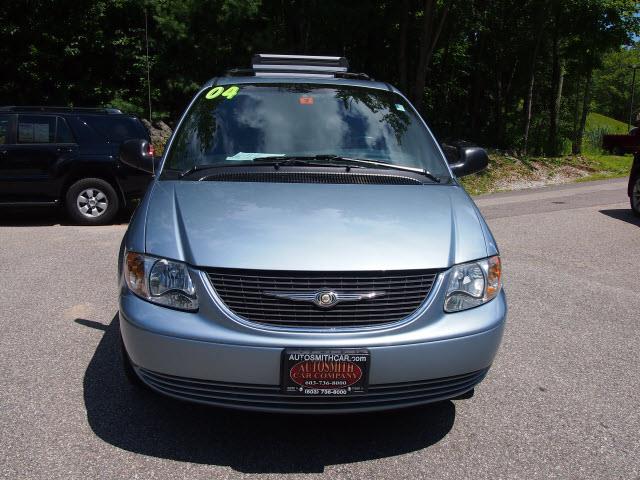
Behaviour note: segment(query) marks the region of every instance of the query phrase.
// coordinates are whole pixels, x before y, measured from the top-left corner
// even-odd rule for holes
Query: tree
[[[639,4],[633,0],[350,0],[77,0],[30,0],[28,22],[21,2],[8,2],[0,11],[0,104],[110,105],[143,116],[147,100],[144,12],[148,11],[152,102],[158,117],[174,123],[200,84],[232,67],[247,67],[253,53],[291,53],[348,56],[352,70],[365,72],[379,80],[397,85],[411,98],[440,139],[463,139],[487,146],[540,154],[562,154],[569,142],[578,154],[588,114],[591,108],[623,120],[627,117],[630,64],[640,64],[637,47],[630,48],[634,34],[640,34]]]
[[[436,47],[448,15],[451,4],[451,1],[444,1],[442,5],[438,6],[436,0],[424,0],[422,14],[422,28],[416,73],[413,91],[413,101],[417,109],[421,109],[423,101],[427,72]]]
[[[636,43],[630,48],[625,47],[616,49],[603,56],[601,67],[595,70],[593,77],[593,100],[591,104],[593,109],[603,114],[624,122],[628,122],[629,108],[630,84],[632,76],[632,66],[640,66],[640,44]]]

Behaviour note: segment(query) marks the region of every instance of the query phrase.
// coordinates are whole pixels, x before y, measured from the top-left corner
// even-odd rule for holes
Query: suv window
[[[55,136],[56,117],[50,116],[24,115],[20,115],[18,118],[18,143],[26,144],[41,143],[53,143]]]
[[[57,122],[56,139],[57,143],[75,143],[75,140],[71,131],[65,119],[61,117],[57,117]]]
[[[147,138],[146,132],[137,119],[124,116],[113,116],[105,115],[101,116],[95,115],[85,115],[80,118],[106,139],[109,143],[120,143],[126,140],[130,139]]]
[[[8,142],[9,124],[10,119],[9,115],[0,115],[0,144],[4,144]]]

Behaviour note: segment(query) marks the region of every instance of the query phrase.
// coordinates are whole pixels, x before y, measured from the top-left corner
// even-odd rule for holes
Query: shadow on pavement
[[[0,226],[43,226],[64,225],[69,224],[64,211],[61,207],[52,206],[50,207],[0,207]]]
[[[612,209],[600,210],[600,214],[601,213],[615,219],[620,220],[640,227],[640,217],[634,215],[634,214],[630,208],[624,209]]]
[[[121,366],[118,314],[108,326],[84,319],[75,319],[78,324],[106,331],[84,375],[84,397],[89,425],[97,436],[114,446],[136,453],[179,461],[229,466],[237,471],[248,473],[304,473],[323,472],[325,466],[362,461],[403,454],[423,449],[440,441],[453,427],[456,407],[449,401],[414,409],[368,414],[320,416],[263,414],[240,412],[184,403],[138,389],[127,382]]]
[[[39,206],[35,207],[8,207],[2,206],[0,209],[0,226],[30,227],[35,226],[74,225],[67,216],[63,207],[59,206],[43,207]],[[117,215],[113,222],[115,225],[127,223],[131,217],[132,211],[126,209]]]

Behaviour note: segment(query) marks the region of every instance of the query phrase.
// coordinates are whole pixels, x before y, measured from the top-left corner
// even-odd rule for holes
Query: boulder
[[[149,132],[150,138],[156,152],[156,155],[160,155],[164,150],[166,144],[172,133],[171,129],[164,121],[155,121],[153,124],[146,119],[140,119]]]

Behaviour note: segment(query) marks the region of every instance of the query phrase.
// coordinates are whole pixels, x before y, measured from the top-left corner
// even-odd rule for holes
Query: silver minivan
[[[501,342],[507,310],[501,283],[501,264],[497,245],[483,218],[456,178],[486,168],[488,157],[482,149],[460,146],[448,162],[428,127],[406,97],[392,86],[349,71],[345,58],[256,55],[251,69],[234,71],[206,83],[194,97],[177,126],[157,168],[144,140],[130,140],[121,147],[121,161],[154,174],[154,180],[132,219],[121,245],[119,314],[125,372],[131,380],[157,392],[180,399],[212,405],[255,410],[316,413],[390,409],[471,396],[475,387],[487,374]]]

